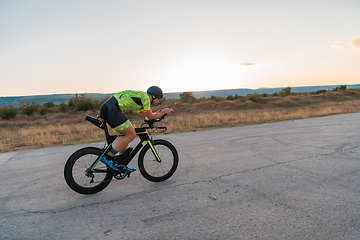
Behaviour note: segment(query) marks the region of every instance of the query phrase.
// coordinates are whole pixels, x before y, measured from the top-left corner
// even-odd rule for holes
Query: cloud
[[[246,66],[244,67],[251,66],[255,65],[255,63],[254,63],[241,63],[238,65],[242,66]]]
[[[350,42],[349,43],[353,48],[359,51],[360,51],[360,36],[352,38]]]
[[[341,49],[343,48],[343,43],[341,41],[338,41],[334,42],[331,46],[332,48]]]

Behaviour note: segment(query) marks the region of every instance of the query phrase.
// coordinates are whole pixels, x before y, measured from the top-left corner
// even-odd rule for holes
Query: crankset
[[[113,171],[113,175],[115,179],[119,180],[123,179],[128,175],[128,171],[125,165],[121,164],[116,164],[118,165],[114,165],[120,170],[118,171]]]

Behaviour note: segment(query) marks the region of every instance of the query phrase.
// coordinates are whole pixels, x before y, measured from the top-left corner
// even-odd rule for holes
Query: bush
[[[67,111],[67,107],[68,105],[64,102],[63,102],[59,104],[59,108],[60,112],[66,112]]]
[[[56,105],[52,102],[49,102],[45,103],[41,106],[38,109],[38,113],[41,115],[46,115],[48,113],[53,113],[58,112],[58,110],[57,105]]]
[[[57,112],[57,109],[55,108],[51,108],[45,107],[44,105],[42,106],[38,109],[38,113],[41,115],[45,115],[49,113],[53,113]]]
[[[256,93],[251,94],[247,94],[246,97],[247,99],[252,101],[255,102],[260,102],[263,97],[263,95],[259,94],[255,92]]]
[[[235,100],[235,97],[231,95],[230,95],[225,99],[230,100]]]
[[[12,105],[8,106],[5,106],[0,108],[0,116],[2,119],[6,119],[6,120],[14,118],[18,113],[18,109],[16,108]]]
[[[327,90],[323,89],[319,89],[321,90],[318,90],[314,92],[310,93],[312,94],[316,94],[317,95],[327,92]]]
[[[211,95],[210,100],[216,102],[224,101],[226,99],[222,97],[212,96]]]
[[[43,106],[47,108],[54,108],[56,105],[52,102],[46,102],[48,103],[44,103]]]
[[[285,97],[291,95],[291,87],[287,87],[280,90],[282,91],[279,92],[279,96],[281,97]]]
[[[186,91],[179,95],[180,97],[179,101],[185,103],[191,103],[195,102],[196,98],[193,96],[193,92],[189,91]]]
[[[24,114],[28,116],[30,116],[38,110],[40,106],[37,102],[36,104],[33,100],[32,104],[28,103],[30,102],[26,100],[25,102],[21,101],[20,104],[20,111]]]
[[[86,93],[85,93],[78,96],[76,93],[75,97],[70,99],[67,107],[74,108],[78,111],[96,110],[100,108],[103,102],[103,100],[92,99],[88,97],[86,97]]]
[[[236,93],[234,96],[230,95],[225,99],[228,100],[237,100],[241,98],[245,98],[242,96],[238,96]]]
[[[335,87],[332,91],[339,91],[346,90],[347,86],[346,85],[342,85],[342,86]]]

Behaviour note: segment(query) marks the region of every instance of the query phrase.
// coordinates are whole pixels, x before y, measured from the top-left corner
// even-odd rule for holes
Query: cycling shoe
[[[113,160],[109,160],[105,158],[107,157],[103,156],[100,160],[102,162],[111,169],[115,171],[119,171],[119,169],[114,166],[114,164]]]
[[[126,167],[128,172],[131,173],[135,171],[137,170],[135,168],[131,168],[127,166]]]

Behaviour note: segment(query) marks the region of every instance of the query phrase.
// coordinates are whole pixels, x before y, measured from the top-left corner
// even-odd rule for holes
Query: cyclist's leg
[[[127,120],[128,121],[114,129],[117,130],[119,134],[123,134],[124,136],[121,137],[116,143],[112,150],[108,153],[111,157],[115,156],[116,152],[118,152],[121,154],[127,149],[129,144],[136,136],[136,132],[134,128],[129,121]],[[127,166],[126,167],[128,172],[130,173],[136,171],[136,169],[135,168],[131,168]],[[129,125],[130,123],[130,126],[127,125]],[[126,128],[123,127],[125,126]]]
[[[114,129],[120,134],[124,134],[124,136],[123,136],[118,140],[113,148],[121,154],[122,153],[127,149],[129,144],[136,136],[136,132],[134,128],[128,120],[127,123],[126,123],[122,124],[126,126],[127,127],[123,129],[119,128],[120,126]],[[128,125],[129,123],[130,125],[129,127]],[[124,124],[128,124],[126,125]]]
[[[111,116],[108,117],[108,122],[111,127],[119,134],[120,134],[124,135],[113,145],[113,149],[116,151],[107,153],[112,157],[118,152],[121,154],[127,149],[129,144],[136,136],[136,132],[130,121],[119,111],[113,111],[111,115]]]
[[[100,110],[100,116],[106,120],[110,126],[120,134],[124,134],[124,136],[118,140],[116,144],[112,145],[115,151],[112,152],[119,152],[120,154],[126,150],[130,142],[136,137],[136,133],[134,128],[131,123],[124,115],[119,109],[118,102],[115,97],[111,97],[104,103]],[[111,152],[107,154],[112,157],[115,155]]]
[[[115,165],[113,158],[118,152],[122,153],[126,148],[131,141],[135,138],[136,134],[135,130],[130,122],[122,113],[119,108],[117,101],[114,97],[109,98],[102,106],[100,110],[100,116],[106,120],[109,125],[121,134],[125,135],[118,141],[119,143],[114,144],[110,152],[106,153],[100,160],[113,170],[117,171],[119,170]],[[128,171],[131,170],[130,172],[135,171],[135,169],[129,169],[128,167]]]

